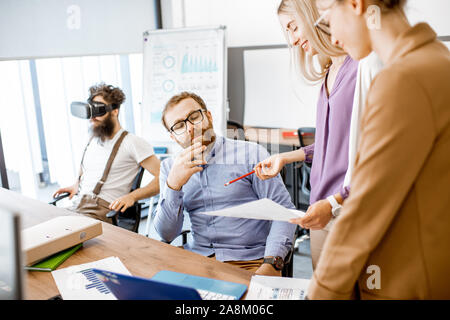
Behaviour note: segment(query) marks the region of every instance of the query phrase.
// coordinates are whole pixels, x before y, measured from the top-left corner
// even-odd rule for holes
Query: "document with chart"
[[[246,298],[246,300],[304,300],[306,295],[308,286],[310,281],[309,279],[289,278],[265,276],[258,276],[256,275],[252,277]]]
[[[131,275],[130,273],[120,260],[118,257],[111,257],[90,263],[73,266],[51,272],[61,296],[65,300],[117,300],[116,298],[108,289],[97,277],[92,270],[94,268],[127,275]]]

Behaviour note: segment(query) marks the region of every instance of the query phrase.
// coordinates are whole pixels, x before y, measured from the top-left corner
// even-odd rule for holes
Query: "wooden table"
[[[241,283],[248,286],[253,273],[200,255],[126,230],[102,222],[103,234],[96,238],[86,241],[83,247],[62,264],[58,269],[80,264],[91,262],[116,255],[133,275],[150,278],[161,270],[168,270],[217,279]],[[21,214],[22,228],[26,228],[59,216],[72,214],[70,211],[28,198],[14,192],[0,188],[0,204],[7,207]],[[25,294],[27,299],[48,299],[59,294],[57,287],[50,272],[33,272],[27,271],[25,278]]]

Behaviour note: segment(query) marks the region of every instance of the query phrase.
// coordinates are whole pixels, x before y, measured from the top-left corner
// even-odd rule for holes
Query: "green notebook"
[[[49,272],[54,270],[66,260],[74,253],[80,248],[82,247],[83,243],[82,243],[70,248],[57,253],[44,260],[37,263],[31,266],[26,266],[25,269],[31,271],[44,271]]]

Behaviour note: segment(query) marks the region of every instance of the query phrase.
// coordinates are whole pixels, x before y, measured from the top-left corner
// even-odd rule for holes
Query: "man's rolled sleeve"
[[[182,227],[184,218],[183,211],[183,198],[184,192],[171,189],[167,185],[167,178],[170,167],[167,160],[161,164],[160,177],[160,198],[156,210],[154,223],[155,229],[163,240],[170,242],[180,234]]]
[[[272,238],[268,237],[266,244],[265,255],[266,257],[271,256],[279,256],[284,259],[287,255],[293,244],[293,241],[292,241],[296,226],[286,222],[278,221],[274,221],[272,224],[272,228],[271,233],[273,233]],[[292,234],[292,237],[282,236],[287,234]]]
[[[164,191],[163,197],[169,204],[170,205],[177,205],[182,204],[184,193],[182,190],[176,191],[178,190],[174,190],[167,186],[167,182]]]

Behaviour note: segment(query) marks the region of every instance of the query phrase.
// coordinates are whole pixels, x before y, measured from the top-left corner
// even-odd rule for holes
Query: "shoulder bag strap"
[[[123,140],[128,133],[127,131],[124,131],[116,142],[111,153],[107,163],[105,167],[103,175],[101,179],[96,185],[93,191],[94,195],[97,196],[100,192],[102,187],[106,180],[110,170],[113,162],[116,156],[120,146]]]

